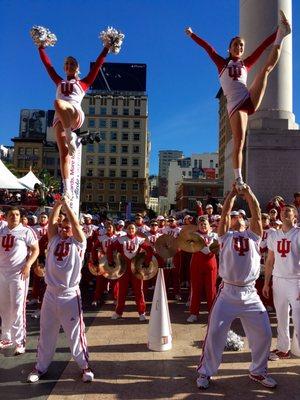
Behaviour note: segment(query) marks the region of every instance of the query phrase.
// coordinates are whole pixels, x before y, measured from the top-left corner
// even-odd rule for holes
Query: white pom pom
[[[34,42],[37,47],[44,47],[53,46],[57,43],[57,38],[55,34],[51,33],[50,30],[42,26],[33,26],[31,30],[30,29],[30,34]]]
[[[225,350],[233,351],[237,351],[242,350],[244,346],[244,342],[242,338],[234,332],[231,330],[229,330],[227,336],[227,338],[225,346]]]
[[[99,37],[102,41],[105,47],[109,47],[111,52],[117,54],[118,54],[121,48],[125,35],[121,32],[112,27],[108,27],[107,30],[100,32]]]

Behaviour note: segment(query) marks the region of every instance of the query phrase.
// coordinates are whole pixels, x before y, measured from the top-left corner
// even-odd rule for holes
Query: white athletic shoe
[[[30,383],[34,383],[39,381],[41,376],[42,376],[42,373],[37,370],[38,369],[33,369],[29,374],[27,378],[27,382]]]
[[[277,386],[277,382],[274,379],[267,375],[254,375],[250,373],[249,375],[250,379],[256,382],[258,382],[264,386],[267,387],[271,388],[275,388]]]
[[[200,389],[208,389],[210,382],[210,377],[209,377],[205,375],[201,375],[197,378],[196,383],[197,381],[197,387]]]
[[[26,346],[21,345],[17,345],[14,352],[14,355],[20,355],[24,354],[26,350],[25,347]]]
[[[97,301],[93,301],[91,304],[92,307],[97,307],[98,303]]]
[[[139,321],[142,322],[146,321],[146,317],[145,314],[140,314],[139,317]]]
[[[122,316],[118,314],[115,312],[114,312],[111,317],[112,321],[113,320],[121,319]]]
[[[280,17],[279,28],[284,36],[286,36],[290,34],[291,32],[291,28],[290,24],[287,19],[283,11],[281,9],[279,12]]]
[[[239,178],[236,178],[235,183],[236,183],[236,187],[238,191],[243,189],[245,188],[245,184],[242,178],[241,177],[237,177]]]
[[[39,309],[35,311],[30,315],[32,317],[30,318],[36,319],[40,319],[40,310]]]
[[[13,346],[13,342],[9,340],[3,339],[4,340],[0,340],[0,349],[5,349]]]
[[[197,322],[198,318],[197,315],[191,314],[187,319],[186,321],[189,323],[192,323]]]
[[[87,369],[82,370],[82,381],[86,383],[88,382],[92,382],[94,379],[94,374],[90,368],[85,368]]]

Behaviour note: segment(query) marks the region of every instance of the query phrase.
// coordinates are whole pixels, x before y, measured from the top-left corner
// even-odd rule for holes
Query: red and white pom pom
[[[30,34],[34,42],[37,47],[44,47],[53,46],[57,43],[57,38],[55,34],[50,32],[50,30],[42,26],[33,26],[31,30],[30,29]]]
[[[108,27],[105,31],[100,32],[99,38],[102,40],[103,44],[105,47],[109,47],[111,52],[115,54],[117,54],[120,52],[121,46],[125,37],[125,35],[120,31],[119,31],[112,27]]]

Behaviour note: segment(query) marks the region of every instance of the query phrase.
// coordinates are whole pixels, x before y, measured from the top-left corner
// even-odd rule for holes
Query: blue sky
[[[152,149],[150,164],[150,173],[158,173],[158,150],[175,149],[182,150],[185,155],[208,151],[216,151],[218,146],[217,129],[217,103],[215,96],[219,88],[216,70],[203,51],[184,35],[184,28],[189,25],[200,35],[211,43],[219,53],[225,55],[229,40],[239,32],[239,0],[233,0],[121,0],[66,0],[62,1],[0,0],[0,20],[1,28],[0,43],[1,55],[0,72],[2,79],[0,117],[0,143],[10,145],[10,138],[18,135],[20,109],[25,108],[51,109],[53,101],[55,89],[41,64],[35,47],[29,35],[30,28],[34,25],[42,25],[47,27],[57,35],[59,43],[48,51],[54,65],[59,73],[63,73],[62,64],[65,56],[72,55],[79,59],[82,75],[87,73],[90,61],[94,60],[101,50],[102,45],[98,38],[98,33],[109,25],[121,29],[126,35],[120,55],[109,55],[106,61],[147,63],[147,92],[149,99],[149,130],[151,134]],[[300,1],[293,1],[293,46],[294,112],[299,123],[300,99],[297,95],[300,91],[300,56],[295,50],[300,48],[300,27],[295,24],[300,18]]]

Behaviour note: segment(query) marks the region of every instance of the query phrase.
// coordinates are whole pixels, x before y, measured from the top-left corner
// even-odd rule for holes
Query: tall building
[[[82,107],[86,117],[81,131],[99,132],[101,140],[99,143],[88,144],[83,147],[81,197],[83,208],[101,207],[111,211],[125,211],[126,204],[131,203],[132,212],[144,210],[148,201],[148,185],[150,144],[147,125],[148,121],[148,99],[146,93],[146,64],[105,63],[90,90],[83,100]]]
[[[169,163],[174,160],[177,160],[183,157],[183,153],[182,151],[174,150],[162,150],[160,151],[159,152],[159,177],[167,179],[168,175],[168,173]]]

